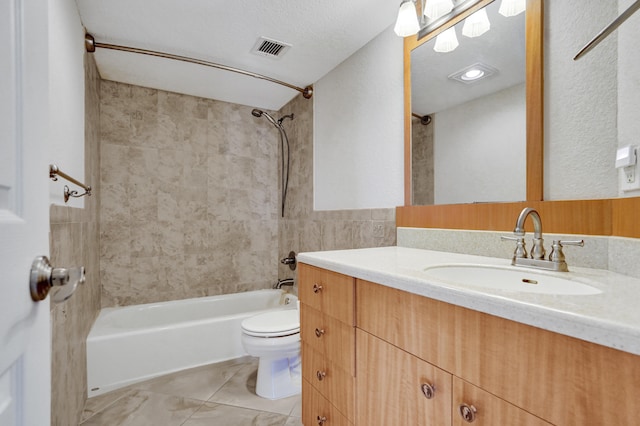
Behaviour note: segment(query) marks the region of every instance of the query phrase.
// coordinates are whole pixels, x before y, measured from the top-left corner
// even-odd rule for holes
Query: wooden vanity
[[[393,288],[301,263],[299,271],[303,376],[302,417],[304,426],[356,425],[360,426],[451,425],[524,426],[537,425],[634,425],[640,422],[640,356],[541,329]]]

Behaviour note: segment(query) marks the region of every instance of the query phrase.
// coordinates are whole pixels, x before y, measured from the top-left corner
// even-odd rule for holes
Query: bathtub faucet
[[[294,279],[290,278],[285,278],[287,279],[278,279],[277,283],[274,286],[275,289],[281,289],[283,285],[284,286],[294,286]]]

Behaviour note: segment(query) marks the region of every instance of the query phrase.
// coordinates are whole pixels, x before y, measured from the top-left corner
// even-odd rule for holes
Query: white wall
[[[395,207],[403,204],[403,40],[389,28],[356,53],[314,84],[314,209],[321,210],[354,209]]]
[[[475,202],[517,201],[526,199],[526,147],[523,142],[526,138],[526,116],[525,85],[521,84],[434,114],[434,203],[439,204],[449,204]]]
[[[577,61],[572,60],[576,53],[603,28],[617,16],[617,2],[589,0],[545,1],[545,97],[544,196],[546,200],[607,198],[617,196],[617,174],[614,165],[617,142],[617,38],[615,32],[585,56]]]
[[[49,36],[50,44],[49,54],[50,74],[50,91],[49,95],[50,111],[50,155],[49,162],[57,165],[62,171],[91,186],[92,182],[85,182],[84,167],[84,90],[84,30],[81,23],[75,0],[50,0]],[[50,198],[52,203],[64,205],[63,190],[65,183],[72,189],[83,193],[82,189],[60,178],[57,182],[50,181]],[[82,207],[84,203],[83,198],[70,200],[66,206]]]
[[[630,18],[616,31],[618,36],[618,68],[617,72],[618,84],[618,147],[630,145],[640,146],[640,114],[638,108],[638,100],[640,100],[640,56],[640,49],[638,49],[638,43],[640,39],[640,11]],[[619,0],[619,13],[623,12],[632,4],[634,0]],[[640,191],[631,191],[627,192],[619,191],[620,196],[640,196]],[[621,170],[618,177],[622,176]]]

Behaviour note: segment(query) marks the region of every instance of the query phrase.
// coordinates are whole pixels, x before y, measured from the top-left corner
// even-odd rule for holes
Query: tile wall
[[[278,270],[278,132],[267,120],[254,117],[249,107],[106,81],[101,83],[101,168],[100,252],[102,293],[102,306],[119,306],[238,292],[269,287],[276,281]]]
[[[295,113],[295,119],[283,122],[290,139],[291,157],[289,187],[284,218],[280,218],[280,133],[267,120],[253,117],[248,107],[107,81],[103,81],[101,87],[101,171],[100,252],[102,289],[102,306],[117,306],[229,293],[270,287],[280,278],[291,276],[290,271],[278,262],[292,250],[296,252],[391,245],[395,244],[395,209],[313,212],[313,101],[298,96],[274,116]]]
[[[52,205],[50,209],[50,259],[53,265],[74,266],[84,265],[86,269],[86,283],[78,289],[71,299],[61,304],[51,305],[52,351],[52,382],[51,425],[58,426],[77,425],[80,419],[86,397],[86,338],[100,307],[99,250],[98,212],[100,208],[99,157],[98,147],[99,133],[99,102],[100,80],[94,60],[91,55],[85,55],[85,174],[84,181],[94,189],[94,196],[85,197],[85,207],[81,209]]]

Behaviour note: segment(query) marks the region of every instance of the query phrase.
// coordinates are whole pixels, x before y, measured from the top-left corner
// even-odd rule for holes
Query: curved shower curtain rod
[[[125,46],[97,42],[93,36],[87,33],[85,36],[85,47],[87,52],[94,53],[96,48],[102,48],[140,54],[181,61],[210,67],[220,69],[237,73],[255,78],[264,80],[284,86],[302,93],[303,97],[307,99],[311,98],[313,94],[313,87],[309,86],[301,88],[273,78],[259,74],[228,66],[202,60],[161,52]]]

